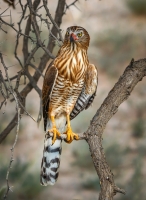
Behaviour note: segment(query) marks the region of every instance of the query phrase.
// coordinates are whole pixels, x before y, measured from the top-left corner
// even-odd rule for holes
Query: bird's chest
[[[78,97],[81,92],[84,83],[84,79],[81,79],[75,83],[71,82],[71,81],[64,78],[65,77],[58,76],[52,92],[51,97],[51,105],[56,109],[57,113],[68,110],[72,110],[76,101]]]
[[[58,75],[64,77],[64,80],[69,80],[70,83],[74,84],[78,83],[80,79],[84,79],[84,76],[86,72],[88,63],[86,62],[85,61],[83,54],[80,50],[79,52],[75,53],[73,53],[69,56],[67,56],[63,55],[62,60],[61,62],[57,62],[56,65],[58,69]],[[68,84],[68,81],[65,83]]]
[[[58,76],[55,84],[54,87],[52,94],[52,96],[54,92],[54,94],[58,94],[58,98],[59,96],[61,100],[63,98],[65,99],[63,100],[68,99],[72,98],[72,96],[76,96],[81,92],[84,82],[84,78],[82,78],[76,82],[73,82],[70,80],[60,76]]]

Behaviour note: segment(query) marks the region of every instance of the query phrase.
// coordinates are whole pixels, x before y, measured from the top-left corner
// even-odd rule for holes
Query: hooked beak
[[[73,32],[70,36],[70,41],[71,43],[76,41],[74,40],[77,40],[77,38],[75,34]]]

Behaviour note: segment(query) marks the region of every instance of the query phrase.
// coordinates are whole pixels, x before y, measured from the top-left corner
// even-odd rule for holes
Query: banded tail
[[[44,145],[43,157],[42,159],[41,170],[41,174],[40,179],[41,185],[47,186],[48,185],[54,185],[57,180],[59,173],[60,159],[62,148],[62,140],[60,139],[56,139],[55,143],[52,146],[52,137],[51,137],[46,133]]]

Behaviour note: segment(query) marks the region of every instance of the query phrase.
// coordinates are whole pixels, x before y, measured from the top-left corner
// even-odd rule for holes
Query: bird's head
[[[69,45],[73,45],[73,47],[76,43],[76,45],[87,49],[89,45],[90,37],[87,31],[83,28],[79,26],[70,26],[72,27],[68,27],[65,35],[64,43]]]

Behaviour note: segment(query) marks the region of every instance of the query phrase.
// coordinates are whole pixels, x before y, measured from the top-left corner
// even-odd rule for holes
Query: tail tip
[[[42,177],[41,178],[40,183],[42,186],[46,186],[51,185],[53,186],[56,182],[57,181],[53,182],[49,180],[47,180]]]

